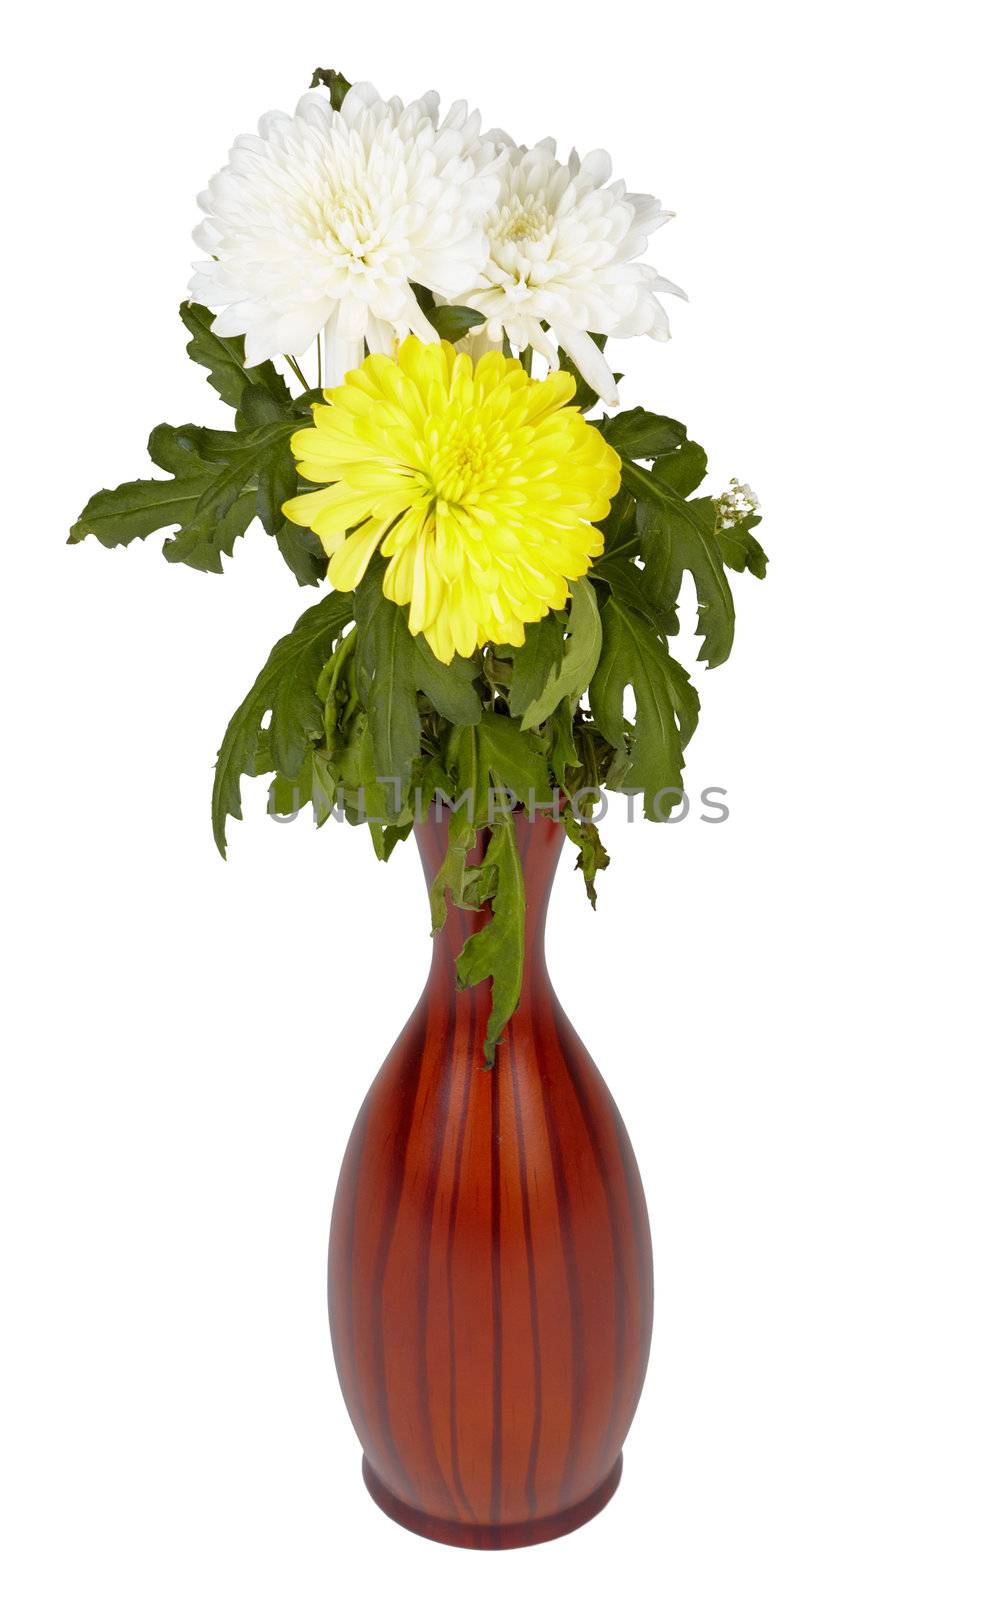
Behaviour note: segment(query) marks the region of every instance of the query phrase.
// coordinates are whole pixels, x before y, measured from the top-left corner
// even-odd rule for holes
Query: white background
[[[15,1600],[97,1593],[105,1600],[280,1596],[654,1593],[670,1600],[985,1600],[989,1326],[981,854],[984,795],[985,265],[976,42],[957,5],[616,5],[176,4],[154,10],[98,3],[33,8],[5,67],[4,572],[6,1055],[2,1084],[2,1589]],[[145,472],[144,440],[159,420],[219,422],[222,407],[185,355],[176,309],[187,278],[196,193],[265,109],[292,106],[318,63],[410,98],[430,86],[468,99],[521,140],[610,147],[618,173],[677,209],[649,257],[692,296],[673,310],[673,344],[629,348],[625,398],[682,417],[710,451],[715,480],[747,477],[763,496],[770,580],[738,579],[738,642],[729,666],[706,676],[687,784],[729,789],[728,824],[607,828],[614,859],[594,918],[572,873],[560,873],[548,940],[561,997],[616,1092],[640,1156],[655,1232],[658,1314],[651,1367],[619,1494],[603,1516],[562,1543],[498,1556],[448,1550],[401,1532],[371,1505],[332,1367],[324,1310],[325,1238],[338,1163],[365,1088],[417,995],[428,958],[423,892],[412,846],[380,868],[362,834],[268,822],[258,784],[224,866],[208,834],[210,766],[226,721],[274,640],[309,601],[256,529],[222,580],[164,564],[154,540],[123,553],[63,541],[91,490]]]

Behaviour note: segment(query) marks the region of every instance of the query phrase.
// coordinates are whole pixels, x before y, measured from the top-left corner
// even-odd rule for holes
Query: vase
[[[620,1481],[623,1446],[644,1382],[652,1324],[652,1257],[647,1211],[635,1156],[612,1096],[553,993],[544,956],[545,914],[565,830],[547,814],[515,817],[527,902],[525,961],[520,1003],[499,1045],[494,1066],[486,1069],[483,1047],[491,984],[457,990],[454,959],[466,939],[489,915],[452,908],[434,943],[425,992],[367,1094],[346,1151],[333,1209],[329,1258],[329,1311],[335,1358],[345,1401],[364,1452],[364,1479],[373,1499],[393,1520],[430,1539],[466,1547],[498,1550],[553,1539],[578,1527],[604,1508]],[[446,853],[446,818],[417,823],[415,832],[428,882]]]

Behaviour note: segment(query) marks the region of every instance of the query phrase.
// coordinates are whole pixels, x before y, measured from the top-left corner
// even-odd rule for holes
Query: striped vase
[[[490,1000],[486,985],[457,992],[455,954],[483,917],[454,909],[436,940],[425,993],[370,1089],[348,1145],[334,1205],[329,1254],[329,1318],[341,1387],[364,1452],[364,1477],[370,1493],[387,1515],[421,1535],[456,1545],[490,1550],[532,1544],[572,1531],[608,1502],[621,1477],[622,1447],[638,1402],[647,1362],[652,1318],[652,1266],[648,1218],[634,1152],[608,1089],[561,1008],[548,978],[543,950],[544,918],[564,832],[550,817],[515,818],[528,904],[525,974],[521,999],[490,1071],[484,1069],[483,1042]],[[445,853],[445,821],[427,821],[415,829],[427,877],[432,878]]]

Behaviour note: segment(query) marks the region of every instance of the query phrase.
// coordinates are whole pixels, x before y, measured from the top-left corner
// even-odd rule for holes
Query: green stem
[[[308,391],[309,387],[308,383],[298,363],[294,357],[286,356],[286,361],[301,384],[304,392]]]

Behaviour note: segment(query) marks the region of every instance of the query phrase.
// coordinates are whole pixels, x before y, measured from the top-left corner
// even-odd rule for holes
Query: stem
[[[317,377],[317,388],[322,390],[323,384],[323,337],[318,333],[316,341]]]
[[[530,345],[520,352],[519,357],[520,364],[527,375],[531,377],[533,352],[532,346]]]
[[[308,383],[298,363],[294,357],[286,355],[285,359],[302,386],[304,393],[308,391],[309,387]]]

